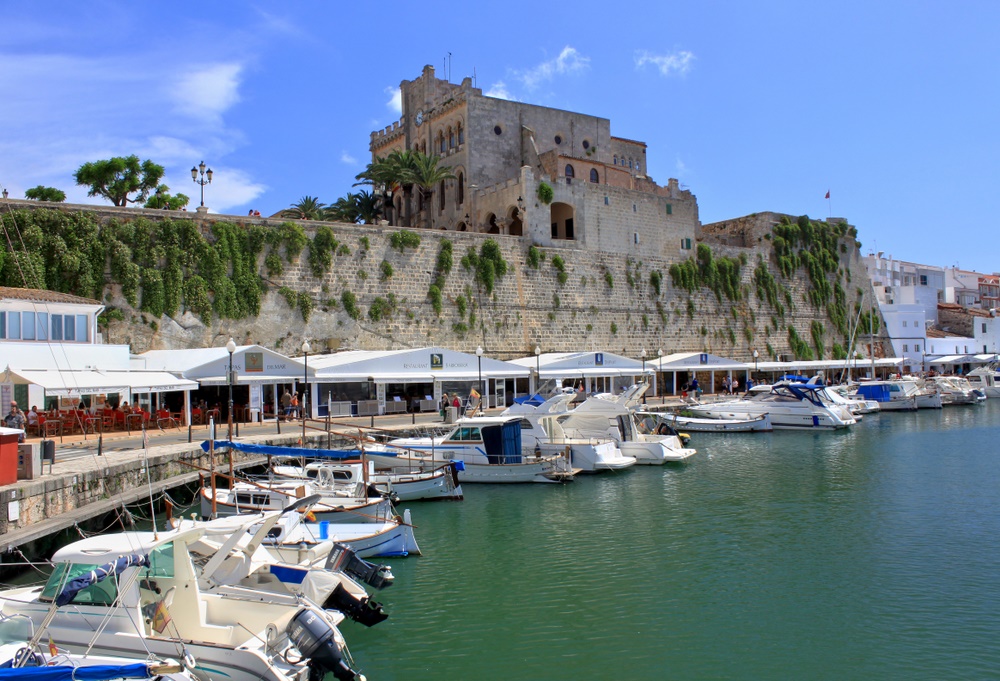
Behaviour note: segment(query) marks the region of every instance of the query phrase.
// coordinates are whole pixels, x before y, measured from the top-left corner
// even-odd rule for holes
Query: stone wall
[[[104,302],[125,311],[125,322],[112,322],[105,335],[106,343],[129,343],[133,351],[222,345],[231,336],[241,343],[257,343],[281,352],[293,353],[307,336],[318,351],[344,349],[393,349],[437,345],[468,351],[481,344],[489,355],[503,358],[530,355],[537,344],[547,351],[603,350],[637,356],[643,347],[652,357],[657,352],[703,351],[746,360],[756,348],[764,358],[769,343],[776,355],[790,355],[787,326],[791,324],[807,340],[813,319],[826,324],[826,358],[834,341],[826,311],[814,309],[807,301],[810,284],[803,270],[786,282],[771,263],[770,240],[754,236],[748,248],[711,243],[714,256],[746,257],[741,272],[744,298],[734,303],[704,288],[691,294],[672,285],[668,269],[694,252],[655,252],[643,239],[625,254],[602,249],[602,239],[633,238],[632,230],[616,236],[619,226],[599,227],[601,234],[592,251],[570,241],[537,247],[546,256],[536,270],[526,263],[533,238],[421,230],[419,248],[398,251],[389,244],[396,227],[331,224],[335,237],[348,251],[334,257],[330,271],[319,280],[311,275],[306,251],[278,277],[268,279],[259,317],[240,320],[215,320],[208,326],[190,313],[157,320],[129,308],[116,286],[110,286]],[[461,268],[461,258],[471,249],[478,250],[489,237],[497,241],[510,268],[507,275],[498,279],[492,296],[477,289],[474,274]],[[760,257],[768,264],[772,273],[789,291],[793,303],[783,319],[754,293],[753,270]],[[454,266],[444,283],[442,315],[436,315],[428,296],[441,243],[446,238],[452,243]],[[855,240],[845,237],[840,267],[846,271],[849,304],[867,281]],[[103,207],[57,206],[69,210],[95,210],[104,218],[179,216],[171,212]],[[314,305],[309,321],[278,292],[282,286],[309,293]],[[367,315],[375,298],[395,298],[396,310],[390,319],[374,322]],[[345,289],[355,294],[361,315],[353,320],[339,303]],[[278,226],[282,220],[212,215],[210,219]],[[475,319],[459,316],[459,297],[467,298]],[[566,280],[562,285],[552,259],[558,255],[565,262]],[[649,279],[654,270],[661,274],[661,293],[657,296]],[[382,279],[381,261],[391,264],[392,277]],[[302,222],[311,238],[318,223]]]

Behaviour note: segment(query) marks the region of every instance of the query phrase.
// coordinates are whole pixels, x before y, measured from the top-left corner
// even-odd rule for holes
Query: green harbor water
[[[423,556],[391,560],[397,583],[374,597],[384,603],[391,619],[369,630],[349,621],[342,626],[357,665],[373,681],[416,679],[1000,679],[1000,442],[1000,399],[984,405],[873,415],[845,433],[693,434],[698,453],[688,464],[586,476],[566,485],[466,485],[463,503],[410,503]]]

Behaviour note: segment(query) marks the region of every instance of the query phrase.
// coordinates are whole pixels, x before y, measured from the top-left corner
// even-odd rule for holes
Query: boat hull
[[[689,417],[670,414],[663,414],[662,419],[675,428],[696,432],[770,432],[773,428],[769,414],[763,414],[752,418],[738,419],[720,419]]]

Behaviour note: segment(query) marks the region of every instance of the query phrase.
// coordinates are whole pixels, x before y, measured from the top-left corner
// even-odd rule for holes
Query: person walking
[[[287,387],[284,393],[281,398],[281,404],[283,413],[286,421],[288,419],[290,414],[292,398],[290,392]]]
[[[450,403],[449,396],[447,392],[443,393],[439,409],[442,421],[443,423],[446,419],[446,411]]]

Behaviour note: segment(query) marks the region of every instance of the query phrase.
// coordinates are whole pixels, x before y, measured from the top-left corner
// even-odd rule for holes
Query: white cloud
[[[688,172],[688,168],[682,159],[678,157],[675,164],[675,170],[679,177],[686,175]]]
[[[486,96],[513,101],[517,101],[517,98],[512,95],[503,81],[499,81],[490,86],[490,88],[483,94]]]
[[[240,100],[238,91],[242,69],[242,65],[234,63],[223,63],[193,70],[178,77],[172,93],[178,111],[199,118],[213,120],[217,118]]]
[[[590,57],[582,56],[576,49],[570,46],[565,46],[558,56],[525,71],[515,72],[517,76],[528,89],[533,89],[543,83],[551,80],[557,76],[581,72],[589,68]]]
[[[635,51],[634,60],[637,69],[650,64],[656,67],[662,76],[669,76],[675,73],[682,76],[687,74],[695,57],[690,51],[679,51],[671,54],[657,55],[644,50]]]
[[[402,114],[401,91],[397,85],[396,87],[388,87],[383,91],[390,97],[386,104],[388,108],[398,115]]]
[[[348,165],[356,165],[358,162],[356,158],[355,158],[346,151],[342,151],[340,158],[341,162]]]

